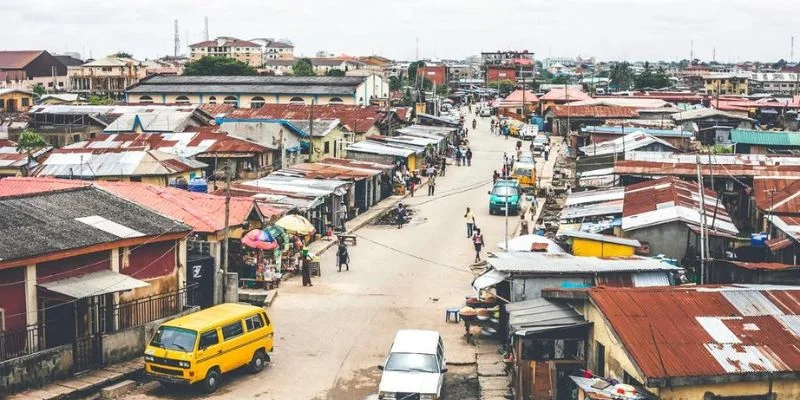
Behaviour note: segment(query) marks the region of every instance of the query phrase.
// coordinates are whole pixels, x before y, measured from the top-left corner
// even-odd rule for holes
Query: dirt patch
[[[388,213],[377,219],[372,222],[373,225],[397,225],[397,208],[392,208]],[[414,218],[413,217],[416,213],[412,208],[406,207],[406,219],[407,223]]]
[[[363,399],[377,392],[377,388],[380,380],[381,372],[376,366],[372,368],[367,368],[355,371],[352,376],[346,379],[341,378],[336,382],[336,386],[329,390],[324,397],[318,397],[314,400],[362,399]]]
[[[448,370],[444,386],[445,398],[449,400],[479,400],[479,387],[476,370],[476,366],[452,366],[448,365]]]

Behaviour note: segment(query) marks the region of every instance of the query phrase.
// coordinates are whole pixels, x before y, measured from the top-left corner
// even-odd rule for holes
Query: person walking
[[[470,148],[468,146],[467,149],[465,153],[466,162],[467,166],[471,166],[471,162],[473,154]]]
[[[433,196],[435,192],[436,178],[436,174],[434,173],[435,174],[430,174],[428,180],[428,196]]]
[[[462,153],[460,147],[457,147],[455,152],[456,164],[457,166],[461,166]]]
[[[307,249],[303,249],[302,252],[301,268],[302,278],[302,284],[305,288],[305,286],[314,286],[311,282],[310,263],[310,257]]]
[[[480,262],[480,254],[483,247],[485,243],[484,238],[479,228],[476,228],[472,237],[472,239],[476,254],[474,262],[476,263]]]
[[[544,157],[545,161],[547,161],[549,157],[550,150],[550,146],[549,144],[545,144],[544,149]]]
[[[493,173],[492,180],[493,178],[493,185],[495,184],[500,177],[500,174],[495,170]]]
[[[410,193],[411,197],[414,197],[415,185],[415,178],[413,177],[409,177],[406,182],[407,189]]]
[[[346,265],[346,270],[349,271],[349,263],[350,259],[348,250],[344,238],[340,238],[337,251],[337,256],[338,272],[341,272],[342,265]]]
[[[440,170],[439,172],[440,176],[445,176],[445,172],[447,163],[447,159],[446,157],[442,157],[441,163]]]
[[[404,222],[405,224],[405,216],[406,214],[405,209],[402,203],[398,203],[396,214],[396,220],[398,229],[402,229]]]
[[[477,125],[476,119],[473,118],[472,125],[473,132],[476,128],[476,124]]]
[[[467,207],[466,210],[464,217],[466,221],[467,233],[467,238],[471,238],[473,234],[473,229],[475,225],[475,219],[474,215],[469,207]]]

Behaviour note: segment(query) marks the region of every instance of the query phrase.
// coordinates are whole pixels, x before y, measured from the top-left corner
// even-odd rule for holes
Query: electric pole
[[[178,19],[174,20],[174,56],[177,57],[180,49],[180,43],[179,32]]]
[[[209,39],[209,38],[208,17],[206,15],[204,18],[204,24],[203,39],[206,41],[210,40]]]
[[[701,161],[699,155],[696,156],[697,169],[698,189],[700,200],[701,215],[700,216],[700,283],[701,285],[705,283],[705,263],[706,253],[704,237],[705,231],[705,196],[703,188],[703,181]]]
[[[224,220],[225,224],[224,231],[224,241],[223,270],[223,283],[222,287],[223,293],[223,303],[225,299],[227,283],[227,279],[229,267],[229,251],[230,207],[231,195],[230,191],[231,181],[231,174],[230,161],[225,162],[225,203]]]

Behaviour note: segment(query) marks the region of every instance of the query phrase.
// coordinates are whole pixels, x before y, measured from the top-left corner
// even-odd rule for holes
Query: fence
[[[180,290],[148,297],[125,303],[104,305],[99,302],[94,306],[95,310],[88,310],[86,314],[99,316],[100,320],[86,325],[92,327],[90,334],[101,334],[129,328],[172,316],[178,314],[188,306],[198,304],[199,285],[194,284]],[[59,336],[57,340],[47,340],[46,329],[46,322],[39,323],[14,330],[0,332],[0,362],[34,353],[70,343],[74,343],[77,339],[73,328],[70,332],[63,332],[63,336]],[[64,329],[65,327],[59,324],[55,329]],[[72,307],[78,303],[71,303]]]

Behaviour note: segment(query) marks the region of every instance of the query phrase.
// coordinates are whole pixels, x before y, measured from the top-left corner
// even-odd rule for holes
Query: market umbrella
[[[286,215],[277,221],[275,224],[283,228],[290,233],[294,233],[302,235],[309,235],[315,233],[315,229],[313,225],[305,218],[299,215]]]
[[[248,247],[263,250],[273,250],[278,247],[278,243],[274,239],[269,232],[258,229],[253,229],[246,234],[241,240],[242,244]]]
[[[532,251],[535,243],[547,244],[547,253],[565,253],[565,251],[557,244],[553,241],[543,236],[532,234],[523,235],[513,238],[508,241],[509,251]],[[500,249],[505,249],[505,242],[502,242],[497,245]]]

